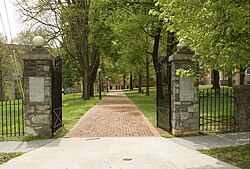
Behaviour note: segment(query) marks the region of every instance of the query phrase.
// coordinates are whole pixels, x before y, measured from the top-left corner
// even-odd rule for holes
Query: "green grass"
[[[211,89],[212,87],[212,85],[199,85],[199,89]],[[226,89],[232,89],[232,87],[228,86],[220,86],[221,89],[225,88]]]
[[[250,144],[246,144],[246,145],[235,146],[219,148],[214,148],[207,150],[201,150],[200,152],[208,155],[218,159],[225,162],[229,163],[238,167],[242,169],[249,169],[250,167]]]
[[[81,98],[82,94],[81,93],[77,93],[75,94],[68,94],[63,96],[63,113],[62,117],[63,123],[63,127],[61,128],[56,132],[54,137],[63,137],[76,123],[87,111],[100,101],[98,93],[95,93],[95,97],[93,97],[89,100],[84,100]],[[105,90],[102,94],[103,98],[106,94],[106,93]]]
[[[89,100],[84,100],[81,98],[82,94],[81,93],[77,93],[75,94],[71,94],[63,95],[62,99],[63,101],[63,114],[62,116],[63,120],[63,127],[58,130],[54,135],[53,138],[63,137],[67,132],[67,131],[71,129],[80,118],[91,108],[97,103],[100,101],[99,98],[99,94],[95,92],[95,97],[93,97]],[[5,134],[3,138],[2,135],[2,125],[4,126],[4,131],[5,133],[6,124],[5,119],[6,119],[4,114],[4,123],[2,124],[2,117],[1,110],[2,112],[1,106],[3,107],[3,111],[5,115],[6,113],[6,103],[1,103],[0,101],[0,141],[29,141],[41,139],[49,139],[46,137],[40,137],[24,136],[6,137],[6,135]],[[12,114],[12,131],[15,131],[14,126],[17,126],[17,124],[14,125],[13,119],[14,115],[13,111]],[[7,108],[8,112],[7,110],[8,122],[7,120],[8,126],[10,123],[9,108]],[[104,90],[101,95],[104,97],[106,93]],[[15,110],[12,104],[11,110]],[[7,128],[9,132],[10,131],[10,127]],[[23,126],[21,124],[20,128],[22,129]]]
[[[138,89],[135,89],[131,91],[129,90],[124,90],[125,93],[132,102],[141,110],[151,123],[152,125],[156,126],[156,87],[150,87],[150,95],[148,96],[144,94],[138,93]],[[159,128],[156,128],[163,138],[172,138],[173,136],[169,133]],[[164,100],[164,104],[166,101],[167,100]],[[145,92],[145,87],[144,90]]]
[[[131,90],[133,91],[128,90],[124,90],[125,93],[132,102],[140,109],[154,126],[156,125],[156,89],[155,87],[151,87],[150,90],[150,96],[148,96],[144,94],[138,93],[138,91],[137,89]],[[144,90],[145,92],[145,87]]]
[[[212,97],[211,99],[203,98],[202,97],[201,102],[200,109],[202,112],[204,107],[205,113],[204,111],[204,116],[208,116],[208,117],[213,119],[214,121],[219,119],[218,114],[219,114],[221,120],[221,118],[225,119],[223,122],[223,126],[222,128],[222,123],[219,124],[220,128],[218,126],[218,122],[214,123],[211,124],[211,128],[209,123],[208,127],[204,126],[204,131],[205,129],[218,132],[230,130],[230,120],[225,120],[233,114],[234,105],[234,101],[231,102],[230,97],[230,99],[224,98],[224,102],[221,97],[220,99],[213,97]],[[154,126],[156,126],[156,89],[157,88],[154,87],[150,88],[150,96],[146,96],[145,94],[138,93],[137,89],[131,90],[133,91],[128,90],[124,90],[125,94],[129,97],[129,99],[137,105],[137,106],[145,115]],[[208,85],[199,86],[200,90],[204,89],[208,89],[212,87]],[[159,105],[163,104],[164,105],[160,107],[164,107],[167,108],[166,105],[166,100],[161,100],[163,101],[159,101]],[[200,121],[201,124],[209,122],[205,118],[205,120],[201,118]],[[229,87],[221,87],[226,91],[228,90],[226,89],[232,89]],[[201,117],[203,117],[203,112],[202,114],[201,112]],[[226,105],[227,103],[231,103],[227,106]],[[208,106],[208,110],[205,110],[207,108]],[[214,106],[215,104],[216,102],[216,106]]]
[[[127,90],[129,89],[124,90],[125,94],[129,97],[129,99],[137,105],[137,106],[145,115],[153,125],[156,125],[156,89],[155,87],[151,87],[150,90],[150,96],[146,96],[145,94],[138,93],[137,89],[131,90],[133,91]],[[201,85],[200,84],[199,89],[208,89],[212,87],[211,85]],[[206,100],[204,105],[205,107],[206,105]],[[163,90],[168,90],[164,88],[163,88]],[[229,87],[224,87],[227,88],[231,88]],[[145,87],[144,90],[145,92]],[[210,104],[209,102],[208,104]],[[220,104],[222,104],[221,102]],[[202,107],[201,108],[202,110]]]
[[[0,164],[2,164],[8,161],[13,158],[14,158],[23,154],[24,153],[18,153],[20,152],[16,153],[0,153]]]
[[[0,141],[26,141],[41,140],[45,140],[50,138],[48,137],[33,136],[28,136],[24,135],[22,136],[8,137],[4,137],[0,138]]]

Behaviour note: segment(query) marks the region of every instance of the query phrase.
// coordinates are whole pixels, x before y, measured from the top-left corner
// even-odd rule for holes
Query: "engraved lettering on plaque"
[[[180,80],[180,101],[193,101],[194,99],[194,83],[192,79],[193,78],[187,77],[181,77]]]
[[[44,102],[44,77],[29,77],[29,92],[30,102]]]

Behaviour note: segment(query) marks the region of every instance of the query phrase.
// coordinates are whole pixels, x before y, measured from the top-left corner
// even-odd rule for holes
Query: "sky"
[[[5,0],[7,8],[8,16],[9,16],[10,28],[13,38],[16,36],[17,36],[18,32],[20,32],[22,28],[21,24],[20,19],[18,16],[17,7],[16,7],[12,4],[17,0]],[[4,2],[4,0],[0,0],[0,12],[3,22],[4,26],[8,39],[9,43],[11,38],[8,24],[6,12]],[[4,33],[4,31],[2,23],[0,18],[0,31],[3,35]]]

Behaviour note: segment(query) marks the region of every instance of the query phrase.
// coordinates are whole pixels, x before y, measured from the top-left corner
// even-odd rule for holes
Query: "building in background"
[[[212,85],[213,83],[213,72],[211,68],[209,72],[207,75],[202,78],[201,77],[200,84],[203,85]],[[233,73],[232,80],[232,85],[239,85],[240,83],[240,70],[235,70],[235,71],[231,73]],[[228,84],[228,77],[225,72],[219,72],[220,81],[220,85],[225,86],[229,85]],[[250,68],[247,68],[245,72],[245,76],[244,81],[245,85],[250,85]]]

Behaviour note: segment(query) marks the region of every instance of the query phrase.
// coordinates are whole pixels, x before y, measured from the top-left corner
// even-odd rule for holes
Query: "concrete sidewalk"
[[[86,138],[65,138],[56,140],[42,147],[11,160],[3,165],[0,165],[0,169],[236,169],[238,168],[228,164],[175,143],[167,139],[159,137],[122,137],[110,138],[106,137],[104,138],[94,138],[90,139]]]
[[[14,141],[0,142],[0,152],[28,152],[34,150],[47,144],[55,140],[53,139],[49,139],[47,140],[37,140],[25,142],[18,141]]]
[[[248,144],[250,143],[250,132],[240,132],[236,133],[230,133],[213,135],[205,136],[183,137],[165,138],[168,140],[193,150],[197,150],[214,148],[230,146],[235,146],[239,145]],[[48,140],[37,140],[25,142],[15,141],[0,142],[0,152],[27,152],[31,151],[48,144],[55,140],[54,139],[50,139]],[[93,137],[89,139],[99,139],[99,137]]]
[[[171,138],[168,140],[178,144],[186,147],[193,150],[207,149],[214,148],[231,146],[235,146],[239,145],[248,144],[250,143],[250,132],[239,132],[237,133],[218,134],[216,135],[203,136],[185,137],[181,137]]]
[[[65,138],[54,140],[40,140],[28,142],[0,142],[0,152],[28,152],[21,156],[17,157],[2,165],[0,165],[0,169],[236,169],[237,167],[230,165],[196,151],[198,149],[219,146],[237,145],[249,142],[249,133],[235,133],[212,136],[204,136],[176,138],[166,139],[161,137],[153,126],[137,107],[121,92],[110,92],[102,101],[91,109],[87,113],[68,134],[69,137],[85,137],[83,138]]]

